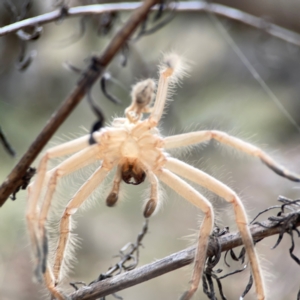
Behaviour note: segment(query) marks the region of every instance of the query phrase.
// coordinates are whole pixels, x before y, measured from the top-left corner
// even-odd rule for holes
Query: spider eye
[[[144,181],[146,177],[146,173],[136,164],[129,164],[127,163],[123,165],[121,169],[121,175],[124,182],[128,184],[138,185]]]

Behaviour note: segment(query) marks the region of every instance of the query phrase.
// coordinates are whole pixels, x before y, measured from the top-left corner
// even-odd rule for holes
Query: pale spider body
[[[163,150],[164,143],[157,128],[152,128],[149,124],[148,120],[141,121],[139,120],[133,123],[128,119],[122,118],[114,120],[111,127],[101,130],[100,137],[101,143],[99,143],[99,153],[102,153],[103,160],[102,167],[112,169],[116,164],[118,167],[114,187],[112,191],[107,198],[106,202],[108,206],[113,206],[118,199],[118,193],[121,178],[127,184],[137,185],[145,181],[147,170],[151,170],[154,172],[162,168],[166,161],[166,154]],[[154,191],[153,196],[147,203],[144,212],[144,216],[149,217],[154,211],[158,202],[157,191]]]
[[[142,170],[149,169],[153,170],[158,169],[162,166],[165,161],[165,156],[163,152],[163,139],[160,137],[158,129],[149,127],[148,121],[139,121],[135,124],[129,123],[127,119],[119,119],[118,122],[122,121],[122,125],[117,124],[118,127],[112,129],[110,128],[103,130],[101,137],[101,143],[98,150],[103,154],[103,167],[107,164],[111,166],[117,164],[121,166],[123,177],[125,182],[135,184],[135,182],[128,182],[125,178],[125,171],[130,165],[133,170],[133,179],[142,175],[136,174],[134,170]]]
[[[220,131],[208,130],[187,133],[163,138],[159,133],[157,126],[162,116],[169,89],[179,79],[184,75],[184,65],[179,57],[175,54],[170,54],[165,56],[159,70],[160,75],[154,103],[155,83],[151,78],[134,85],[132,92],[132,103],[125,111],[125,118],[116,118],[110,126],[92,134],[95,144],[89,145],[90,135],[85,136],[49,149],[43,156],[39,163],[35,182],[28,188],[29,193],[27,215],[27,221],[32,247],[36,260],[35,274],[38,280],[44,281],[52,296],[58,299],[65,299],[65,294],[58,288],[64,273],[63,269],[67,258],[67,249],[70,245],[70,232],[72,228],[71,218],[93,191],[97,188],[112,169],[116,168],[111,191],[106,200],[107,206],[113,206],[117,203],[121,181],[130,184],[139,184],[147,178],[150,185],[150,196],[147,200],[144,209],[144,216],[148,218],[152,215],[158,206],[159,201],[158,192],[158,180],[163,182],[177,193],[197,207],[205,214],[199,233],[190,288],[181,298],[186,300],[191,298],[197,289],[204,269],[209,238],[214,224],[214,213],[211,203],[193,187],[186,182],[183,178],[190,180],[204,187],[223,198],[233,206],[236,222],[247,252],[255,284],[257,299],[261,300],[265,299],[265,291],[259,262],[248,226],[248,221],[244,207],[238,195],[230,188],[210,175],[172,157],[167,153],[168,149],[177,148],[198,144],[214,139],[228,146],[235,148],[259,159],[279,175],[294,181],[300,181],[299,176],[290,172],[278,164],[273,159],[260,149],[246,142]],[[48,241],[46,229],[51,202],[56,191],[57,183],[60,178],[100,160],[100,165],[69,201],[60,219],[59,234],[53,261],[48,258]],[[46,169],[50,158],[71,155],[51,170]],[[149,113],[148,117],[142,119],[145,113]]]

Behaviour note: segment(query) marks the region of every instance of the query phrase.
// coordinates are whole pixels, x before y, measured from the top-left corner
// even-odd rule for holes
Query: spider
[[[191,283],[188,290],[184,293],[181,299],[190,299],[197,290],[204,269],[209,238],[214,224],[214,213],[211,203],[183,179],[190,180],[206,188],[232,204],[235,215],[235,219],[248,255],[255,284],[257,299],[262,300],[266,298],[264,284],[259,262],[248,226],[248,221],[244,207],[238,195],[228,186],[204,172],[177,159],[172,157],[167,153],[168,149],[177,148],[206,142],[212,139],[258,158],[266,165],[276,173],[293,181],[300,181],[300,177],[290,172],[278,164],[268,155],[260,149],[246,142],[220,131],[212,130],[199,131],[176,135],[163,138],[160,134],[157,126],[162,116],[165,104],[172,86],[185,75],[186,68],[183,60],[175,53],[165,54],[159,69],[159,79],[155,98],[156,85],[154,80],[148,79],[138,83],[133,87],[131,95],[132,99],[131,105],[125,110],[125,118],[115,118],[111,125],[93,133],[96,144],[89,145],[89,135],[67,142],[47,150],[39,162],[36,179],[28,188],[29,193],[27,213],[27,221],[32,247],[36,260],[36,268],[35,272],[37,279],[44,282],[53,297],[59,299],[65,299],[65,294],[58,288],[63,276],[63,268],[66,258],[67,249],[70,244],[71,221],[72,217],[93,191],[97,188],[112,169],[116,169],[111,191],[106,200],[107,206],[113,206],[117,203],[121,181],[130,184],[137,185],[141,183],[147,178],[150,184],[150,196],[145,205],[143,213],[145,218],[149,218],[158,208],[158,180],[163,182],[177,193],[197,207],[205,214],[201,225],[197,244]],[[61,217],[59,227],[59,238],[57,243],[53,263],[48,260],[48,239],[45,227],[48,221],[48,214],[57,185],[59,179],[66,175],[74,172],[96,161],[102,162],[101,164],[68,202]],[[65,160],[55,167],[48,171],[47,166],[49,159],[69,155]],[[142,118],[147,113],[148,117]]]

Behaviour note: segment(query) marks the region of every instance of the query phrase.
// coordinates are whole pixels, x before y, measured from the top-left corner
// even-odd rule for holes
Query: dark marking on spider
[[[146,173],[136,164],[126,163],[122,166],[121,171],[121,173],[123,181],[128,184],[137,185],[138,185],[144,181],[146,177]]]
[[[279,168],[263,160],[261,160],[261,161],[277,174],[280,176],[287,178],[292,181],[296,182],[300,182],[298,175],[288,172],[283,168]]]

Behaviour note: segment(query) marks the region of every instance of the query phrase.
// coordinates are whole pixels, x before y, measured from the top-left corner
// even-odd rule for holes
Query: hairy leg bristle
[[[173,82],[176,82],[181,79],[187,75],[188,67],[188,65],[185,59],[177,54],[178,53],[171,52],[165,54],[159,68],[159,73],[166,77],[171,77]]]

